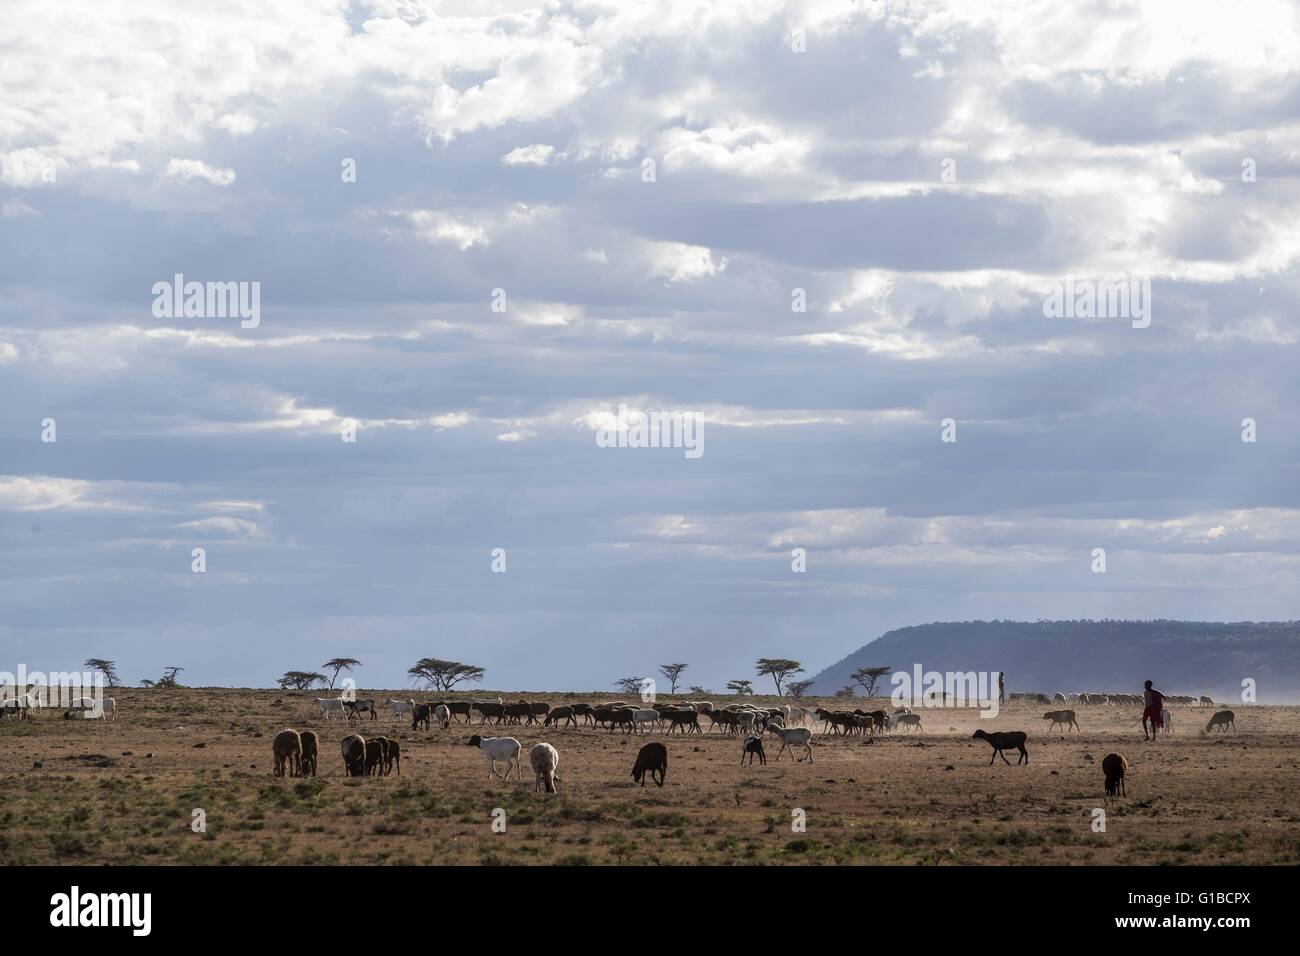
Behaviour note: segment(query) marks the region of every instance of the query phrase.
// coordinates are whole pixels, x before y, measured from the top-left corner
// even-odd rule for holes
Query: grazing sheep
[[[551,744],[543,742],[535,745],[530,749],[530,763],[535,775],[535,792],[540,792],[544,789],[546,793],[556,793],[555,782],[559,780],[556,770],[558,766],[558,752]]]
[[[385,757],[387,740],[381,736],[365,742],[364,775],[369,776],[381,774]]]
[[[367,750],[366,741],[360,735],[349,735],[342,740],[341,745],[342,757],[345,763],[345,776],[363,776],[365,772],[366,754]]]
[[[1214,701],[1208,696],[1204,696],[1204,695],[1199,698],[1199,705],[1203,707],[1208,706],[1214,706]]]
[[[758,756],[761,765],[766,765],[766,760],[762,740],[760,737],[752,735],[745,738],[742,749],[742,755],[741,766],[745,764],[746,755],[748,755],[749,761],[751,767],[755,755]]]
[[[470,737],[466,745],[479,747],[484,754],[488,766],[490,779],[497,776],[497,761],[507,762],[507,770],[502,779],[508,779],[512,769],[518,771],[517,778],[521,777],[520,758],[520,743],[513,737],[484,738],[477,734]]]
[[[985,739],[993,748],[993,755],[990,760],[990,766],[1000,755],[1006,764],[1011,765],[1003,753],[1005,749],[1015,748],[1019,750],[1020,756],[1016,764],[1028,763],[1028,757],[1025,745],[1027,736],[1023,731],[990,733],[981,729],[974,732],[973,739]]]
[[[318,735],[312,731],[304,731],[300,733],[301,749],[301,776],[316,776],[319,747]]]
[[[449,729],[451,717],[451,710],[446,704],[439,704],[434,708],[433,715],[443,729],[445,730]]]
[[[652,742],[641,747],[631,774],[635,782],[645,785],[644,779],[647,772],[660,788],[664,785],[668,763],[668,754],[667,749],[662,743]]]
[[[284,729],[273,738],[274,776],[301,776],[301,764],[302,746],[301,739],[297,731],[292,729]]]
[[[1116,753],[1109,753],[1103,759],[1101,764],[1105,777],[1105,792],[1108,797],[1114,797],[1118,793],[1126,796],[1124,780],[1128,767],[1127,762],[1123,755]]]
[[[1072,710],[1061,710],[1057,711],[1049,711],[1043,715],[1043,719],[1052,721],[1049,732],[1058,725],[1064,726],[1067,730],[1071,728],[1080,729],[1076,717],[1076,712]]]
[[[774,726],[768,728],[768,732],[776,734],[783,742],[775,760],[779,761],[782,754],[787,749],[791,749],[793,755],[795,747],[803,747],[809,762],[813,762],[813,754],[811,746],[812,730],[808,728],[795,728],[787,729]]]
[[[565,705],[553,708],[548,712],[543,722],[546,727],[559,724],[562,722],[566,725],[578,726],[574,707]]]
[[[1235,716],[1233,711],[1229,710],[1223,710],[1215,713],[1207,724],[1206,731],[1208,734],[1213,728],[1217,727],[1226,733],[1230,725],[1235,732]]]

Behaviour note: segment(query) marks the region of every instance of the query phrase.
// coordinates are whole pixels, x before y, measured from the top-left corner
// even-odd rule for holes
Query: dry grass
[[[339,720],[322,721],[307,695],[261,690],[118,690],[116,723],[64,720],[47,710],[31,722],[0,721],[0,863],[355,863],[448,864],[851,863],[1295,864],[1300,861],[1300,750],[1297,707],[1238,707],[1238,734],[1205,736],[1206,711],[1178,708],[1175,736],[1144,744],[1129,708],[1078,707],[1083,733],[1045,735],[1044,707],[1016,707],[987,722],[970,710],[924,711],[925,732],[877,739],[817,737],[814,764],[783,761],[741,769],[739,742],[718,733],[667,738],[671,761],[666,788],[635,787],[629,773],[641,740],[589,729],[505,728],[524,744],[524,782],[488,781],[481,753],[464,746],[465,725],[425,733],[386,717],[359,730],[399,737],[403,745],[402,777],[345,779],[338,744],[348,731]],[[321,734],[321,776],[315,779],[272,778],[271,738],[286,726]],[[1030,766],[988,766],[989,747],[969,737],[975,728],[1029,731]],[[1115,749],[1129,759],[1128,796],[1108,805],[1107,833],[1092,832],[1092,809],[1104,806],[1100,757]],[[525,750],[544,738],[560,750],[560,794],[546,799],[534,793]],[[807,833],[791,833],[793,809],[807,811]],[[191,832],[191,810],[206,811],[207,833]],[[507,812],[507,833],[491,832],[492,811]],[[556,704],[561,695],[525,695]],[[391,692],[363,691],[381,700]]]

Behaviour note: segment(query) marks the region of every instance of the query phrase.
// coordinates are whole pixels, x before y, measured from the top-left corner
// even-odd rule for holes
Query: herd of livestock
[[[552,705],[521,700],[509,703],[500,698],[417,702],[412,699],[387,698],[383,703],[393,720],[410,718],[412,731],[437,724],[446,731],[455,722],[520,726],[605,728],[607,733],[640,734],[655,731],[703,734],[702,719],[709,728],[742,738],[741,762],[766,764],[765,734],[779,739],[778,762],[787,749],[797,761],[801,753],[813,762],[812,738],[818,721],[824,735],[877,735],[900,729],[923,730],[921,715],[904,706],[891,710],[834,710],[786,705],[765,708],[738,702],[717,707],[709,700],[638,705],[623,701]],[[400,744],[383,735],[367,740],[358,734],[349,734],[340,745],[347,776],[386,775],[395,767],[400,775]],[[315,733],[284,730],[275,739],[276,774],[315,773],[317,742]],[[485,737],[474,733],[466,743],[483,751],[490,779],[500,775],[499,763],[505,766],[504,780],[513,772],[522,778],[521,745],[515,737]],[[376,699],[315,698],[323,718],[380,719]],[[528,752],[537,790],[554,793],[560,754],[552,744],[541,741]],[[667,747],[657,742],[642,746],[631,776],[643,786],[647,776],[662,787],[667,769]],[[1139,695],[1057,694],[1054,699],[1044,694],[1012,694],[1011,701],[1044,704],[1056,702],[1123,705],[1141,703]],[[989,732],[981,729],[972,734],[992,746],[991,764],[1000,757],[1009,765],[1004,750],[1018,751],[1018,763],[1029,763],[1024,731]],[[1122,754],[1108,753],[1102,761],[1107,797],[1123,794],[1128,762]],[[1075,710],[1064,709],[1045,712],[1051,730],[1080,730]],[[1205,731],[1235,729],[1235,713],[1225,710],[1214,713]],[[1170,696],[1167,703],[1206,707],[1214,704],[1210,697]],[[1172,714],[1166,709],[1165,733],[1173,732]]]

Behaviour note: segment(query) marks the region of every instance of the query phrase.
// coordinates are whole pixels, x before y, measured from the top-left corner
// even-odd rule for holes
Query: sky
[[[592,689],[685,661],[685,682],[717,691],[765,657],[794,657],[812,674],[891,628],[940,620],[1074,618],[1293,619],[1300,617],[1300,416],[1297,387],[1300,212],[1300,15],[1290,2],[805,2],[244,2],[8,1],[0,12],[0,669],[62,670],[109,657],[130,684],[180,664],[186,684],[261,686],[339,655],[361,658],[360,685],[399,688],[422,656],[483,665],[491,689]],[[258,318],[158,314],[154,285],[184,280],[259,284]],[[694,415],[704,453],[598,444],[620,406]],[[1115,314],[1046,316],[1045,301],[1067,283],[1149,283],[1149,325]]]

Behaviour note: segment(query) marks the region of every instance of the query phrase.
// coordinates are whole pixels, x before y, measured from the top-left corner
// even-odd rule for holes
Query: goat
[[[1043,715],[1043,719],[1052,721],[1049,727],[1049,734],[1054,727],[1060,725],[1064,725],[1068,730],[1071,726],[1075,729],[1079,729],[1075,711],[1071,710],[1062,710],[1058,711],[1049,711]]]
[[[301,776],[301,759],[302,749],[301,740],[296,730],[286,729],[278,733],[273,740],[274,769],[273,776]]]
[[[1229,710],[1223,710],[1215,713],[1207,724],[1206,729],[1207,734],[1217,727],[1226,733],[1230,725],[1235,732],[1235,716],[1233,711]]]
[[[415,710],[416,705],[414,700],[403,700],[388,698],[385,702],[391,707],[392,713],[392,718],[395,719],[405,714],[411,713]]]
[[[340,698],[315,698],[316,703],[320,709],[323,719],[328,720],[332,714],[336,713],[342,715],[344,707],[344,701]]]
[[[546,793],[556,793],[555,782],[560,779],[556,773],[559,758],[556,750],[551,744],[543,742],[535,745],[530,749],[530,763],[536,777],[535,792],[540,792],[544,789]]]
[[[1124,780],[1128,767],[1127,760],[1119,753],[1109,753],[1103,759],[1101,764],[1105,777],[1105,792],[1108,797],[1116,796],[1117,792],[1126,796]]]
[[[363,700],[342,700],[342,705],[347,714],[348,720],[350,721],[362,714],[369,713],[372,720],[377,720],[377,713],[375,709],[375,699],[365,699]]]
[[[650,724],[652,728],[656,722],[660,719],[660,715],[658,711],[650,708],[639,708],[631,711],[633,727],[639,735],[642,731],[641,728],[643,724]]]
[[[444,730],[449,729],[452,712],[446,704],[440,704],[435,707],[433,712],[435,718]]]
[[[748,755],[750,767],[756,754],[758,756],[761,765],[766,765],[766,760],[762,740],[759,736],[751,735],[745,738],[742,748],[742,755],[741,766],[745,764],[746,755]]]
[[[920,715],[912,713],[896,713],[891,716],[889,725],[891,729],[895,729],[900,726],[912,727],[918,730],[923,730],[921,719]]]
[[[1025,744],[1027,737],[1026,733],[1018,731],[990,733],[981,729],[974,732],[973,739],[985,739],[993,748],[993,755],[990,760],[990,766],[999,755],[1007,765],[1011,765],[1003,753],[1004,749],[1017,748],[1020,754],[1017,764],[1029,762]]]
[[[660,788],[664,785],[668,763],[668,754],[667,749],[662,743],[652,742],[641,747],[631,774],[635,782],[645,785],[645,777],[648,773]]]
[[[395,767],[398,776],[400,776],[400,745],[398,740],[389,738],[380,738],[386,740],[386,745],[384,750],[383,775],[389,775]]]
[[[481,748],[488,766],[490,779],[497,777],[497,769],[496,765],[499,760],[507,762],[507,769],[503,779],[507,781],[513,768],[521,777],[520,758],[520,743],[513,737],[484,738],[476,734],[471,736],[467,744]]]
[[[412,720],[412,731],[417,729],[422,723],[427,731],[430,729],[430,721],[432,716],[433,710],[429,704],[425,703],[421,703],[414,709]]]
[[[663,715],[669,723],[668,733],[672,733],[673,729],[678,727],[682,729],[683,734],[690,732],[698,733],[702,732],[698,722],[699,712],[692,710],[684,711],[670,711]]]
[[[92,697],[82,697],[72,700],[70,706],[64,714],[64,719],[69,719],[74,712],[79,712],[86,719],[107,719],[107,715],[112,714],[112,720],[116,719],[115,699],[110,697],[99,699]]]
[[[782,745],[775,759],[779,762],[782,753],[788,748],[793,752],[795,747],[802,746],[810,763],[813,762],[813,754],[811,746],[812,730],[807,728],[796,728],[786,729],[773,726],[768,728],[768,732],[775,734],[781,739]]]

